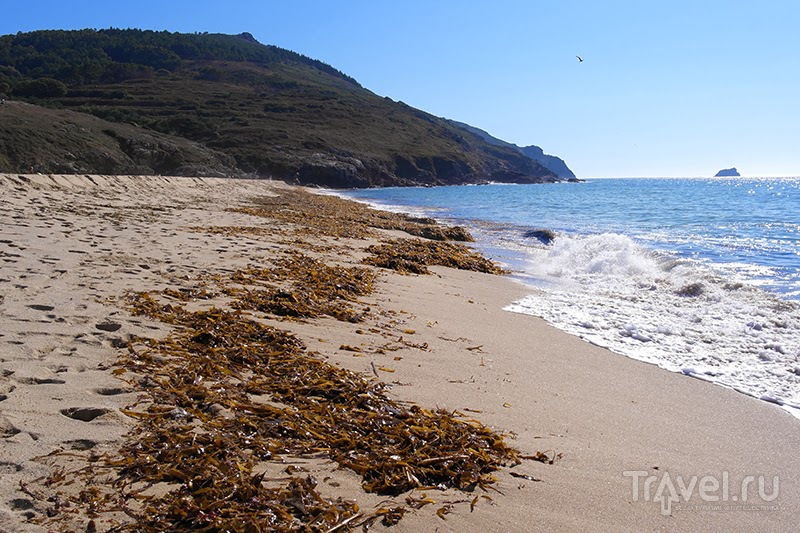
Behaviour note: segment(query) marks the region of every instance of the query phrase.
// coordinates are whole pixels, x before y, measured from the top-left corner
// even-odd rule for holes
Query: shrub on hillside
[[[68,92],[68,88],[63,82],[50,78],[41,78],[32,80],[19,82],[13,89],[13,94],[24,97],[35,97],[44,98],[65,96]]]

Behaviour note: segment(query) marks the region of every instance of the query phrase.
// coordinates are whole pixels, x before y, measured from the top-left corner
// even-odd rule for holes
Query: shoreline
[[[383,202],[401,204],[405,200],[408,212],[434,216],[441,211],[441,222],[463,224],[475,233],[479,251],[506,264],[521,283],[530,283],[531,292],[505,306],[507,310],[541,317],[558,329],[619,354],[656,365],[667,370],[695,377],[776,405],[800,419],[800,399],[797,395],[795,354],[799,346],[796,325],[800,317],[798,303],[780,291],[772,291],[753,280],[736,279],[723,263],[692,261],[679,252],[638,241],[636,228],[584,233],[567,229],[554,241],[543,246],[524,233],[534,225],[524,225],[514,209],[501,215],[495,197],[506,198],[500,191],[478,196],[456,191],[451,195],[444,191],[432,196],[377,191],[371,198],[369,192],[355,192],[357,199],[380,209]],[[488,221],[473,206],[483,197],[489,213],[511,222]],[[401,205],[392,205],[392,209],[402,213]],[[572,290],[570,284],[589,288]],[[449,206],[446,199],[453,198],[455,205]],[[468,218],[470,212],[480,219]]]
[[[795,419],[800,420],[800,406],[795,404],[768,396],[760,396],[753,392],[727,383],[712,379],[712,377],[699,372],[692,367],[676,368],[674,364],[666,361],[649,359],[637,354],[637,350],[631,349],[626,350],[614,345],[602,338],[572,330],[549,321],[546,318],[514,309],[520,307],[520,303],[535,296],[538,289],[534,286],[526,285],[523,280],[515,280],[519,283],[531,289],[521,298],[505,306],[503,310],[512,313],[517,313],[541,319],[550,326],[579,339],[593,346],[610,351],[614,354],[656,367],[667,372],[687,376],[710,385],[724,388],[752,399],[772,406],[785,412]]]
[[[380,378],[398,401],[463,413],[500,432],[522,453],[545,452],[562,456],[551,465],[528,461],[496,471],[496,491],[416,490],[437,503],[409,511],[392,530],[523,531],[528,529],[609,531],[793,529],[800,506],[800,461],[794,451],[800,439],[800,423],[775,406],[604,350],[530,316],[501,310],[525,291],[516,281],[486,274],[432,266],[433,275],[404,276],[381,269],[376,291],[363,299],[386,330],[372,335],[367,328],[323,317],[302,322],[269,321],[293,333],[332,365]],[[4,487],[0,493],[0,527],[13,531],[47,530],[24,522],[26,512],[40,515],[40,504],[19,490],[19,481],[29,482],[53,470],[32,458],[94,442],[97,450],[114,447],[134,422],[118,411],[137,399],[112,373],[122,335],[164,336],[170,328],[128,315],[118,298],[126,291],[192,284],[205,272],[221,273],[259,263],[285,246],[276,235],[227,235],[185,231],[189,226],[275,226],[246,213],[223,210],[249,203],[252,197],[294,189],[279,183],[244,180],[127,177],[63,178],[32,177],[27,185],[0,175],[0,186],[13,209],[3,216],[3,266],[0,304],[6,327],[0,340],[12,351],[4,356],[0,411],[5,432],[2,439]],[[322,460],[290,459],[316,476],[326,496],[344,495],[369,511],[386,498],[362,491],[358,477]],[[706,490],[716,501],[702,498],[696,485],[690,501],[655,499],[657,486],[668,490],[678,476],[722,481],[726,471],[729,491]],[[754,483],[747,502],[779,509],[744,510],[738,490],[746,476],[765,476],[765,495],[772,496],[772,477],[780,477],[780,492],[774,500],[759,497]],[[306,237],[304,246],[351,246],[342,262],[356,265],[363,255],[363,239]],[[62,412],[73,408],[105,410],[94,418],[85,410],[72,419]],[[381,230],[382,238],[408,237],[397,230]],[[96,327],[111,323],[121,325],[118,333]],[[705,504],[721,506],[725,512],[702,510]],[[651,478],[652,493],[644,495],[644,483]],[[664,502],[673,506],[669,515],[661,514]],[[394,503],[404,505],[405,492]]]

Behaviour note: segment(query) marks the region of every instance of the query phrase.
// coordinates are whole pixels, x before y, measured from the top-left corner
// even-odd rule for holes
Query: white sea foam
[[[528,249],[529,260],[524,273],[526,281],[538,287],[537,292],[505,308],[510,311],[540,316],[561,329],[622,354],[725,386],[783,406],[800,418],[800,307],[755,287],[736,282],[698,262],[683,260],[645,249],[624,235],[602,234],[586,236],[560,236],[551,246]]]
[[[599,180],[580,186],[526,186],[395,189],[351,193],[358,197],[377,199],[380,207],[434,216],[462,224],[467,222],[484,254],[503,262],[539,290],[508,309],[544,317],[560,328],[591,342],[681,373],[723,385],[784,406],[796,416],[800,411],[800,230],[800,180],[738,180],[700,179]],[[560,235],[548,248],[525,236],[530,228],[550,228]]]

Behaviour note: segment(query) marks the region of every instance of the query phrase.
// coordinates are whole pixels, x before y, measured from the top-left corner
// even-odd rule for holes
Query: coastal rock
[[[732,168],[720,170],[715,176],[716,177],[739,177],[740,175],[736,168],[732,166]]]
[[[296,176],[298,182],[304,184],[313,184],[335,188],[363,187],[369,185],[364,176],[364,164],[357,158],[328,156],[321,153],[315,153],[305,160],[298,170]]]
[[[571,181],[576,180],[576,176],[568,167],[564,160],[556,156],[545,154],[541,147],[534,145],[519,147],[518,150],[525,155],[538,162],[561,178]]]
[[[550,245],[555,239],[557,235],[553,230],[547,229],[535,229],[537,228],[526,231],[524,234],[524,237],[529,238],[534,238],[538,240],[542,243],[546,245]]]

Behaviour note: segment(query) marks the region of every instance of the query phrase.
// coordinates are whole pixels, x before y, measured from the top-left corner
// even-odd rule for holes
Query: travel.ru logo
[[[770,484],[765,476],[744,476],[740,481],[730,476],[729,472],[724,471],[718,476],[712,475],[684,477],[680,475],[672,476],[669,472],[653,473],[646,471],[624,471],[622,476],[631,478],[633,501],[649,501],[661,503],[661,514],[666,516],[671,514],[673,510],[716,511],[761,511],[778,509],[778,505],[770,505],[779,497],[779,476],[773,476]]]

